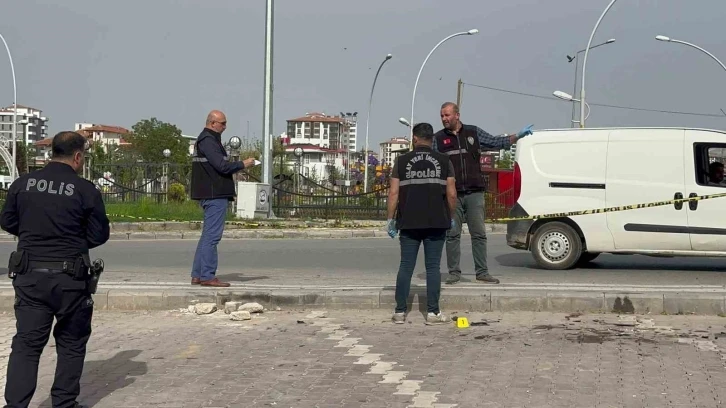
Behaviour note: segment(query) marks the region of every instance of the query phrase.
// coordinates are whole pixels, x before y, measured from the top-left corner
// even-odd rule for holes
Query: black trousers
[[[93,311],[93,300],[91,294],[87,291],[85,282],[75,280],[69,275],[59,272],[43,272],[32,270],[15,278],[13,284],[15,291],[15,311],[17,332],[13,339],[9,358],[5,394],[7,408],[27,408],[36,390],[40,355],[48,342],[54,317],[57,319],[53,334],[56,342],[57,362],[55,377],[51,391],[52,407],[57,408],[73,407],[80,392],[80,383],[86,352],[86,346],[91,334],[91,323]]]

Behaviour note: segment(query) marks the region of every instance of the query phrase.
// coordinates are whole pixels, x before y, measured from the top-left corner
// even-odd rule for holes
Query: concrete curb
[[[337,239],[360,238],[388,238],[386,231],[382,229],[365,228],[351,229],[327,228],[307,228],[305,229],[225,229],[222,239]],[[201,230],[191,230],[163,231],[141,231],[111,232],[109,240],[164,240],[185,239],[198,240],[201,234]],[[487,233],[498,234],[506,233],[506,225],[490,224],[486,226]],[[0,234],[0,241],[16,241],[17,238],[9,234]],[[461,234],[468,235],[468,229],[465,225]]]
[[[389,238],[387,232],[382,229],[360,228],[356,229],[316,228],[308,228],[306,229],[285,229],[225,230],[223,234],[223,239],[338,239],[361,238]],[[188,239],[199,240],[202,231],[150,231],[128,232],[112,232],[110,240],[119,240]],[[487,234],[501,234],[506,233],[506,225],[486,225]],[[462,235],[469,235],[466,225],[462,230]]]
[[[512,284],[493,287],[480,285],[443,287],[440,303],[443,310],[450,312],[461,311],[529,311],[610,313],[726,315],[726,288],[722,286],[651,286],[525,285]],[[394,287],[311,287],[244,285],[221,289],[197,287],[187,285],[119,284],[107,283],[94,296],[96,310],[165,310],[185,308],[194,303],[215,303],[222,307],[226,301],[258,302],[269,309],[277,307],[292,309],[322,308],[331,309],[379,309],[394,310]],[[414,286],[411,291],[409,311],[426,310],[426,286]],[[12,311],[14,300],[14,291],[5,283],[0,290],[0,311]]]
[[[263,229],[249,230],[241,229],[224,230],[223,239],[337,239],[360,238],[388,238],[387,232],[382,229],[363,228],[353,229],[321,228],[309,228],[305,229]],[[112,232],[110,240],[136,240],[159,239],[191,239],[198,240],[202,231],[141,231],[137,232]],[[494,234],[506,233],[506,225],[497,225],[493,224],[486,226],[487,233]],[[461,231],[464,236],[470,234],[466,225]]]

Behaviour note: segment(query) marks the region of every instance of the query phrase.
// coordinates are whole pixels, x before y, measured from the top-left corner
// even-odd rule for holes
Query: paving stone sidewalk
[[[598,315],[573,316],[543,313],[453,313],[468,317],[471,327],[459,330],[454,323],[427,327],[420,312],[410,314],[408,324],[393,325],[388,312],[331,311],[323,318],[306,311],[267,311],[248,321],[235,322],[222,312],[200,316],[184,311],[161,312],[97,312],[82,384],[81,402],[96,407],[438,407],[721,407],[726,396],[726,318],[697,316],[636,316]],[[52,338],[41,360],[39,385],[32,407],[47,407],[55,360]],[[0,315],[0,366],[3,387],[10,341],[15,329],[13,315]]]

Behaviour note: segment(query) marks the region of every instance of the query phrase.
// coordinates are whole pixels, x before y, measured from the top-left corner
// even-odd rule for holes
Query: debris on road
[[[234,321],[238,321],[251,320],[251,315],[249,311],[235,311],[230,313],[230,320]]]
[[[198,315],[204,315],[213,313],[217,311],[217,305],[214,303],[201,303],[190,306],[190,311],[193,307],[193,312],[197,314]]]
[[[236,301],[228,301],[230,302],[226,302],[224,307],[224,311],[226,314],[230,314],[233,312],[237,311],[242,304],[242,302]]]
[[[261,313],[264,311],[264,307],[258,303],[253,302],[251,303],[246,303],[239,306],[237,310],[242,311],[246,311],[252,313]]]
[[[327,311],[313,311],[306,316],[306,317],[311,319],[320,318],[326,318],[327,316]]]

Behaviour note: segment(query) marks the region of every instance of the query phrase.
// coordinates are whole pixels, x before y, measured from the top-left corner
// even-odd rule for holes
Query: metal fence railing
[[[388,185],[377,182],[371,186],[371,192],[365,193],[360,192],[362,186],[336,186],[327,182],[321,183],[299,174],[278,176],[274,177],[271,201],[275,215],[282,218],[315,219],[356,219],[385,220],[387,215]],[[168,187],[172,188],[177,185],[177,194],[181,200],[186,200],[189,196],[191,165],[170,164],[166,165],[154,163],[139,163],[120,165],[112,164],[94,165],[90,172],[91,180],[101,192],[105,203],[131,203],[146,201],[162,203],[169,199],[165,182],[169,183]],[[506,218],[514,202],[513,189],[500,193],[487,192],[485,197],[486,219]],[[260,181],[248,174],[238,174],[235,178],[240,181]],[[4,201],[8,191],[0,188],[0,202]]]

